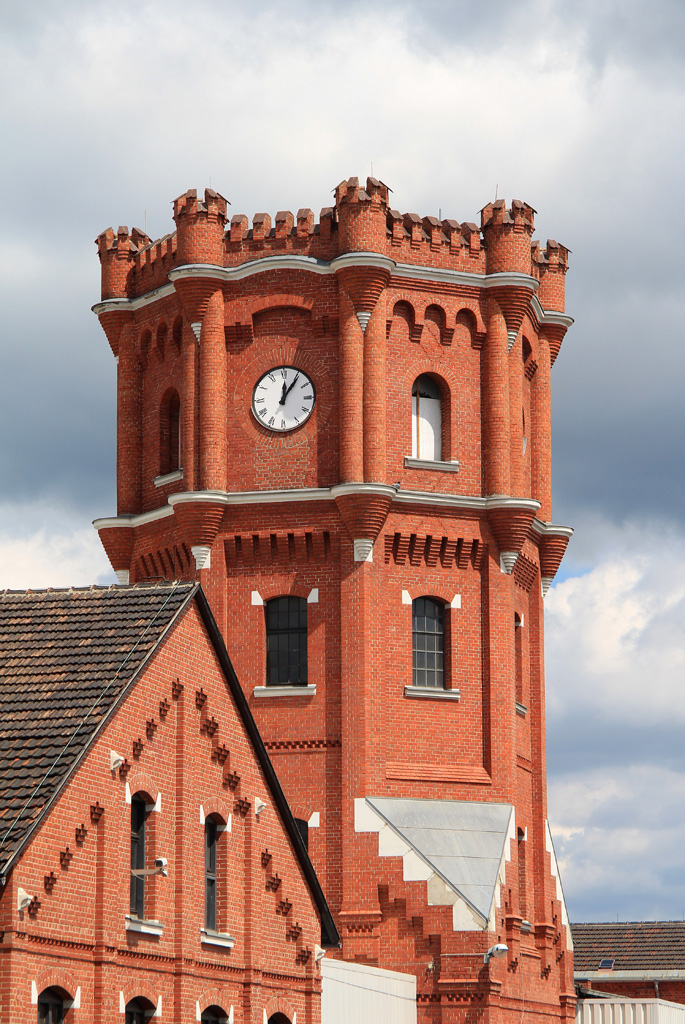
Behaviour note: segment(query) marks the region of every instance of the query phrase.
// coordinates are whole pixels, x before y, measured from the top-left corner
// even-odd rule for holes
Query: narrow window
[[[205,928],[217,931],[217,823],[212,820],[207,820],[205,824]]]
[[[520,704],[524,704],[523,677],[522,621],[518,614],[514,614],[514,635],[515,657],[515,684],[516,702]]]
[[[425,460],[442,461],[442,407],[440,391],[436,381],[424,373],[415,380],[412,390],[412,457]]]
[[[307,603],[305,599],[297,597],[279,597],[266,602],[267,660],[267,685],[306,685],[308,680],[307,667]]]
[[[60,1024],[64,1019],[64,1006],[63,1001],[57,992],[53,989],[47,989],[38,997],[38,1024]]]
[[[519,910],[521,915],[524,919],[528,919],[527,894],[526,859],[526,851],[525,830],[519,828],[517,832],[519,891]]]
[[[445,640],[445,617],[444,606],[441,602],[425,597],[414,599],[412,606],[413,672],[413,686],[444,688],[445,681],[444,662]]]
[[[181,469],[180,450],[180,397],[174,388],[166,392],[161,404],[159,425],[160,429],[160,440],[159,471],[161,476]]]
[[[144,919],[145,876],[133,874],[134,871],[142,871],[145,867],[145,830],[146,808],[145,801],[137,795],[132,798],[131,807],[131,836],[130,859],[131,872],[130,893],[130,913],[140,919]]]

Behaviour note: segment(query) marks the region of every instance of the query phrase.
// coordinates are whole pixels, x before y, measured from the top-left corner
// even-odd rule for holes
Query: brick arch
[[[314,300],[295,293],[282,293],[276,294],[270,293],[269,295],[256,297],[246,304],[246,310],[249,316],[253,317],[257,314],[279,308],[290,308],[297,309],[302,312],[311,314],[314,304]]]
[[[534,322],[527,314],[524,319],[519,333],[521,337],[527,340],[531,348],[531,354],[529,358],[533,358],[537,361],[539,357],[540,340],[538,336],[538,330]]]
[[[458,322],[461,315],[464,314],[472,320],[474,335],[479,334],[484,334],[486,330],[485,324],[479,302],[468,303],[461,300],[454,319]]]
[[[52,967],[44,970],[34,979],[36,986],[38,997],[44,991],[49,988],[55,988],[65,993],[67,998],[73,1000],[75,997],[78,986],[74,977],[70,972],[63,968],[57,967]]]
[[[457,591],[453,589],[454,585],[449,587],[444,585],[436,585],[431,582],[430,590],[426,590],[426,584],[418,584],[414,586],[405,586],[402,589],[407,591],[413,601],[421,597],[433,598],[442,601],[449,607]],[[408,609],[411,606],[407,605]]]
[[[199,1004],[201,1013],[205,1011],[208,1007],[215,1005],[221,1008],[227,1017],[230,1011],[231,1000],[228,1000],[228,1009],[226,1004],[227,1000],[226,992],[216,988],[203,990],[197,1000]]]
[[[122,986],[119,990],[123,995],[124,1006],[134,999],[145,999],[156,1008],[161,994],[163,998],[163,1014],[164,1012],[164,993],[154,989],[152,983],[144,978],[137,978]]]
[[[259,593],[265,603],[270,600],[278,597],[295,596],[307,600],[312,588],[303,585],[294,579],[289,586],[282,581],[278,582],[265,581],[261,583]]]
[[[163,362],[165,355],[166,341],[167,341],[169,330],[166,320],[162,319],[158,325],[155,334],[155,348],[158,356]]]
[[[201,805],[204,811],[205,819],[215,816],[220,817],[226,825],[231,817],[231,810],[228,801],[218,796],[213,795],[201,800]]]
[[[146,796],[150,797],[150,802],[154,803],[161,790],[159,786],[151,776],[143,772],[135,771],[127,780],[132,798],[136,793],[141,792]]]
[[[138,338],[138,350],[140,362],[144,369],[147,367],[152,340],[152,331],[148,326],[147,328],[142,329]]]
[[[264,1007],[264,1011],[266,1015],[267,1022],[273,1014],[282,1013],[292,1022],[296,1011],[290,1003],[281,995],[271,999]]]
[[[183,317],[177,314],[172,323],[172,328],[171,332],[172,336],[172,340],[179,352],[182,346],[183,326]]]

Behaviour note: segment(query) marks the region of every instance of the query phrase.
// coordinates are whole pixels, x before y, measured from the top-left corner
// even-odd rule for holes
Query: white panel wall
[[[416,999],[416,980],[414,976],[349,962],[325,959],[321,960],[322,980],[322,1024],[416,1024],[417,1018]]]
[[[576,1024],[685,1024],[685,1005],[656,999],[634,1000],[622,999],[618,997],[607,999],[583,999],[578,1001],[576,1012]]]

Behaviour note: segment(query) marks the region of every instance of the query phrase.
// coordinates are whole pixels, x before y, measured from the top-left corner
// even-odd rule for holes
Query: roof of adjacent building
[[[102,727],[189,603],[195,601],[238,709],[321,917],[323,945],[338,945],[339,936],[305,846],[266,751],[205,596],[199,584],[179,582],[34,591],[0,591],[0,875],[5,875]]]
[[[574,948],[574,974],[599,971],[601,960],[614,960],[612,971],[655,971],[685,969],[685,921],[666,921],[662,922],[586,923],[571,925]],[[607,978],[611,971],[607,970]]]
[[[109,587],[0,593],[0,863],[6,863],[21,846],[32,826],[88,746],[98,728],[135,676],[197,585],[143,585],[127,588]]]

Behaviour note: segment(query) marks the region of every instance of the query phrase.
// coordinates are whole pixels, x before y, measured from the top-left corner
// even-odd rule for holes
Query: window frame
[[[218,823],[212,818],[206,818],[204,832],[205,874],[205,901],[204,928],[213,931],[218,931],[218,856],[217,843],[219,832]]]
[[[137,876],[133,874],[133,870],[144,870],[146,858],[146,833],[147,807],[144,795],[137,793],[131,797],[130,834],[130,865],[131,869],[129,911],[130,915],[139,920],[145,920],[145,876]]]
[[[421,595],[412,600],[412,688],[439,692],[450,689],[449,656],[449,619],[447,603],[439,598],[428,595]],[[440,610],[440,616],[433,620],[439,620],[440,629],[420,629],[416,627],[419,621],[428,619],[426,601],[431,606]],[[441,666],[436,665],[431,668],[426,664],[417,666],[417,655],[441,655]],[[430,651],[429,637],[441,638],[441,650],[436,640],[436,650]],[[441,682],[428,682],[428,672],[435,672],[435,679],[440,678]],[[418,637],[426,638],[423,647],[416,646]]]
[[[266,630],[266,687],[277,686],[308,687],[308,641],[309,619],[307,599],[294,595],[280,595],[266,601],[264,607]],[[270,620],[275,616],[285,615],[288,620],[286,625],[275,624]],[[299,617],[299,625],[293,626],[289,619],[294,613]],[[291,671],[296,663],[296,672]],[[281,643],[285,637],[287,643]]]
[[[443,390],[439,382],[432,374],[425,372],[418,375],[412,383],[411,391],[412,409],[412,459],[423,462],[444,462],[445,436],[445,411]],[[424,396],[424,401],[438,402],[438,409],[437,424],[427,415],[421,413],[421,397],[420,390],[422,380],[427,388],[428,385],[437,392],[437,396]],[[421,425],[423,421],[430,425],[433,435],[432,453],[425,454],[421,452]],[[439,432],[436,425],[439,424]]]
[[[64,999],[51,987],[46,989],[38,995],[37,1008],[37,1020],[38,1024],[63,1024],[67,1011]],[[47,1015],[41,1017],[41,1007],[47,1007]],[[59,1012],[59,1016],[55,1018],[53,1011],[56,1007]]]

